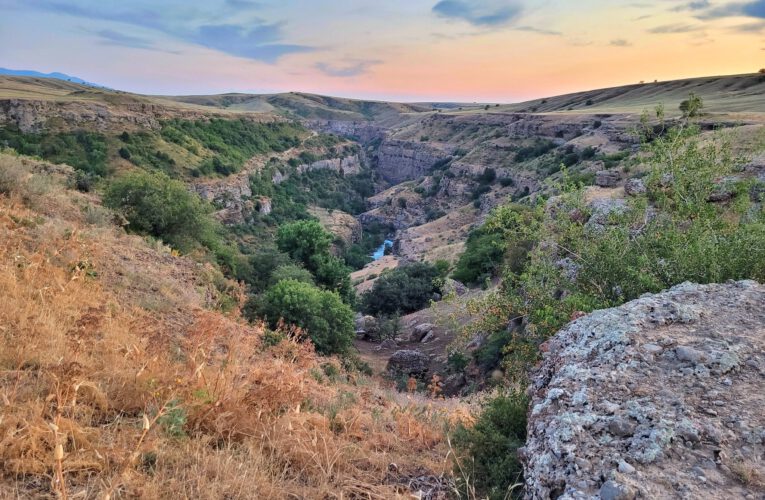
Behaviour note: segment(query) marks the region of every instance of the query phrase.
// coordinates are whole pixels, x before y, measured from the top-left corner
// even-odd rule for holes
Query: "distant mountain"
[[[4,68],[0,68],[0,75],[19,76],[25,76],[43,78],[53,78],[93,87],[105,88],[104,86],[83,80],[83,79],[58,72],[44,73],[32,70],[16,70]]]

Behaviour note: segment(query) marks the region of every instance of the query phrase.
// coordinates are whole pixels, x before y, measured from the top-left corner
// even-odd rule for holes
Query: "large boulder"
[[[549,340],[542,364],[532,376],[527,444],[519,453],[524,462],[525,498],[599,498],[622,499],[645,498],[761,498],[740,476],[743,470],[752,477],[765,477],[761,459],[765,451],[765,393],[762,389],[765,367],[765,286],[749,281],[708,285],[681,284],[663,293],[647,295],[616,308],[597,311],[574,321]]]
[[[420,342],[426,336],[434,329],[434,325],[430,323],[423,323],[415,326],[410,336],[410,341],[415,342]]]
[[[369,339],[378,338],[379,334],[379,324],[377,320],[374,316],[366,315],[363,316],[359,314],[356,318],[355,323],[355,331],[358,338]]]
[[[465,294],[468,290],[467,286],[460,282],[451,278],[447,278],[444,283],[442,287],[442,291],[444,296],[446,296],[453,293],[457,296],[461,296]]]
[[[595,184],[600,187],[615,187],[619,183],[620,177],[619,173],[615,171],[609,170],[604,170],[596,172]]]
[[[429,358],[426,354],[416,350],[398,350],[390,358],[387,365],[387,371],[394,377],[402,375],[412,376],[422,378],[428,373],[430,363]]]

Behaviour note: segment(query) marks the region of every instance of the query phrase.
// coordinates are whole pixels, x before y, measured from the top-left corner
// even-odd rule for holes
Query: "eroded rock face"
[[[334,158],[319,160],[315,162],[308,164],[299,165],[296,170],[298,173],[302,174],[306,172],[318,170],[329,170],[346,175],[353,175],[361,173],[362,161],[359,155],[354,155],[343,158]]]
[[[765,477],[761,458],[765,450],[765,390],[765,287],[749,280],[735,283],[707,285],[682,284],[660,294],[648,294],[621,307],[598,311],[570,323],[549,342],[549,350],[532,380],[528,440],[523,453],[527,499],[614,498],[761,498],[761,483],[742,481],[742,472],[757,479]]]
[[[442,150],[429,143],[419,143],[395,140],[388,140],[381,145],[377,153],[378,161],[377,170],[385,180],[394,184],[422,177],[436,162],[449,158],[454,148]]]
[[[243,223],[255,207],[250,199],[252,195],[248,175],[235,175],[220,181],[205,181],[192,185],[193,190],[204,200],[214,204],[218,209],[214,214],[222,223],[230,225]],[[270,213],[271,205],[269,198],[265,198],[269,211],[263,213]],[[262,210],[265,205],[261,204],[259,210]]]

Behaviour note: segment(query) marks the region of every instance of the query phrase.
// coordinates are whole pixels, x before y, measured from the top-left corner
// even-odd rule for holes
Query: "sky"
[[[149,94],[207,94],[229,92],[266,93],[296,91],[370,99],[414,101],[514,102],[569,92],[648,81],[712,75],[752,73],[765,66],[765,0],[371,0],[0,0],[0,68],[59,71],[116,89]]]

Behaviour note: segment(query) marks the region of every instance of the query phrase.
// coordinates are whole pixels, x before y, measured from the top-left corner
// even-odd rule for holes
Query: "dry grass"
[[[81,196],[54,185],[44,194],[26,192],[25,183],[40,175],[21,165],[21,159],[0,156],[0,174],[14,167],[21,172],[0,199],[0,378],[0,497],[73,498],[408,498],[407,479],[416,475],[447,475],[450,469],[443,429],[469,417],[463,406],[413,398],[396,400],[368,379],[341,371],[338,360],[318,357],[309,344],[297,341],[301,332],[285,331],[286,339],[271,348],[262,343],[263,326],[245,324],[236,313],[227,316],[203,307],[211,304],[204,276],[191,275],[186,260],[127,237],[111,226],[89,225]],[[124,281],[124,276],[149,260],[152,279]],[[153,309],[140,306],[146,296],[157,302],[167,301],[173,307]],[[183,287],[195,292],[177,295]]]

